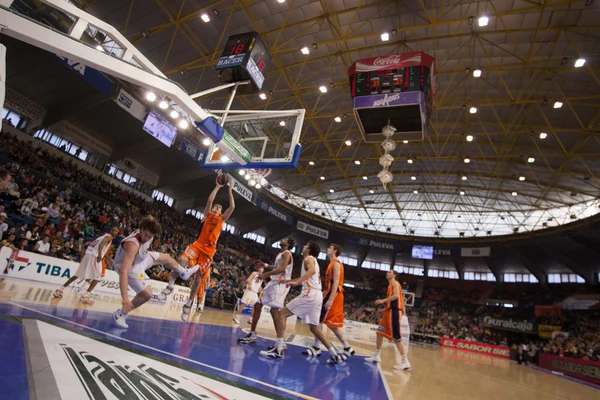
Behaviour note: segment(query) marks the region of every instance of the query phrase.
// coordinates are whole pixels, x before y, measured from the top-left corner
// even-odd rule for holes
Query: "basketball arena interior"
[[[0,0],[0,272],[0,397],[7,399],[390,399],[587,400],[600,398],[600,4],[591,0]]]

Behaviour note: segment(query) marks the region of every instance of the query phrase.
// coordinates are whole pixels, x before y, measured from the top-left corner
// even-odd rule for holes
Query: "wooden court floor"
[[[500,400],[524,399],[531,400],[577,400],[600,399],[600,391],[592,387],[513,363],[509,361],[480,355],[470,352],[411,344],[409,350],[409,356],[413,369],[409,372],[392,370],[396,357],[393,347],[385,346],[382,355],[382,371],[393,399],[454,399],[458,400],[471,399]],[[52,299],[52,293],[56,286],[14,279],[5,279],[0,281],[0,300],[20,304],[32,306],[36,304],[75,309],[86,309],[98,312],[112,313],[120,306],[119,297],[99,294],[93,306],[86,306],[78,302],[78,294],[76,290],[65,290],[65,297],[59,301]],[[180,321],[181,306],[151,302],[134,311],[133,316]],[[224,311],[207,309],[200,315],[192,315],[189,322],[236,328],[232,320],[232,313]],[[363,357],[374,351],[374,343],[351,342],[358,354],[354,357]],[[302,337],[310,337],[307,327],[301,323],[297,323],[294,330],[285,333]],[[257,331],[259,335],[268,338],[274,338],[274,330],[266,324]],[[249,327],[244,317],[240,326],[244,330]],[[334,344],[336,339],[332,337]]]

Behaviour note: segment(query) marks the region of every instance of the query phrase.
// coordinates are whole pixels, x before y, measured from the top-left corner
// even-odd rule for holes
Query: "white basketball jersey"
[[[129,271],[133,274],[136,274],[142,272],[140,267],[147,265],[145,262],[150,255],[148,250],[151,244],[153,237],[145,243],[141,243],[140,230],[135,230],[133,233],[124,239],[119,246],[115,254],[113,266],[115,270],[119,270],[125,253],[123,246],[126,242],[132,242],[139,246],[138,252],[135,257],[133,264]]]
[[[255,293],[258,293],[262,284],[263,280],[255,278],[258,276],[258,273],[252,273],[255,275],[250,284],[246,289],[251,291]]]
[[[99,253],[99,249],[101,242],[110,234],[104,234],[96,239],[87,246],[85,253],[87,255],[91,255],[95,257],[98,257]],[[110,245],[106,245],[101,255],[102,259],[104,257]]]
[[[279,274],[271,275],[271,281],[286,280],[290,280],[292,275],[293,265],[293,257],[291,257],[290,262],[286,268],[285,268],[284,272]],[[279,253],[276,258],[274,264],[275,268],[279,268],[284,262],[282,256],[286,252],[291,254],[288,249]]]
[[[321,285],[320,272],[319,265],[316,259],[312,256],[308,256],[307,259],[310,258],[314,260],[315,268],[315,274],[311,276],[308,280],[302,282],[302,294],[306,294],[310,289],[322,290]],[[302,276],[306,275],[305,262],[303,260],[302,267]]]

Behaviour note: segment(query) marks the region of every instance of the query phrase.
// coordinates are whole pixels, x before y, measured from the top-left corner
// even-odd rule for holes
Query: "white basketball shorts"
[[[319,325],[323,299],[322,290],[309,289],[308,291],[295,298],[287,304],[287,308],[295,315],[303,321],[304,323],[314,325]]]
[[[289,287],[284,284],[280,284],[276,281],[270,281],[263,290],[263,294],[260,300],[261,303],[272,308],[279,309],[283,308],[285,299],[289,291]]]

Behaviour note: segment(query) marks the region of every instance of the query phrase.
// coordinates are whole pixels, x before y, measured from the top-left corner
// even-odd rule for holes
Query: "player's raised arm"
[[[235,202],[232,189],[232,183],[231,178],[228,183],[228,187],[229,191],[228,190],[229,198],[229,206],[223,215],[223,221],[227,221],[229,219],[235,208]]]
[[[204,221],[212,209],[213,203],[219,190],[222,186],[223,185],[216,184],[215,188],[213,190],[209,196],[204,211]]]

